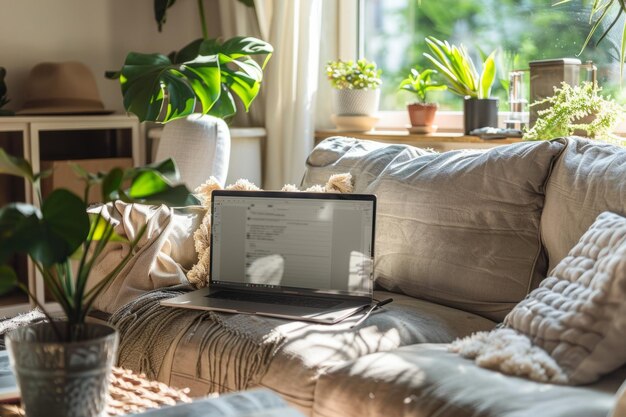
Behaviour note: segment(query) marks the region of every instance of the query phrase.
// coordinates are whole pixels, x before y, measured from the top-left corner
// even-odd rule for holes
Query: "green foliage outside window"
[[[491,95],[500,98],[501,110],[508,110],[508,74],[512,69],[527,69],[529,61],[542,59],[572,57],[585,61],[592,60],[598,65],[598,81],[604,92],[613,95],[619,103],[626,98],[626,92],[620,92],[619,85],[621,38],[621,25],[616,25],[600,44],[596,43],[617,13],[617,7],[612,8],[583,52],[579,54],[590,30],[589,17],[593,2],[584,0],[572,0],[566,3],[555,5],[557,1],[537,0],[439,0],[435,1],[395,0],[368,0],[364,3],[364,56],[376,61],[385,74],[385,83],[382,87],[381,110],[401,110],[408,98],[397,93],[395,88],[413,67],[432,68],[431,64],[422,54],[429,51],[424,39],[429,36],[447,40],[452,44],[465,44],[475,61],[483,61],[491,50],[498,49],[496,64],[498,76]],[[462,109],[462,100],[447,92],[434,92],[430,100],[439,102],[443,109],[458,110]],[[530,82],[527,77],[525,83],[527,90]]]

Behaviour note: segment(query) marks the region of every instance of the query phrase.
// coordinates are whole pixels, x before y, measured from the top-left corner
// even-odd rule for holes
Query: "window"
[[[598,81],[604,91],[623,102],[625,98],[619,88],[619,50],[621,42],[621,23],[596,47],[592,41],[581,55],[577,57],[589,31],[589,2],[581,0],[555,6],[547,0],[361,0],[360,34],[361,55],[376,62],[383,71],[381,110],[403,110],[405,104],[414,99],[407,93],[398,91],[397,86],[413,66],[429,67],[429,62],[421,54],[428,51],[423,38],[430,36],[456,44],[462,43],[471,51],[476,64],[481,61],[480,54],[488,54],[497,48],[497,78],[491,94],[500,98],[500,110],[508,110],[507,96],[508,74],[511,70],[528,68],[528,61],[552,58],[576,57],[582,61],[593,60],[598,68]],[[463,101],[449,92],[434,92],[429,100],[439,102],[442,110],[461,110]],[[527,99],[529,82],[528,77],[524,80]],[[603,31],[600,27],[595,36],[596,40]]]

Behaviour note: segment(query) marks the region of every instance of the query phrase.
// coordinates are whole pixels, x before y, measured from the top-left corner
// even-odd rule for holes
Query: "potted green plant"
[[[590,82],[585,82],[580,85],[573,87],[563,82],[560,88],[555,88],[554,95],[545,99],[532,103],[531,107],[543,104],[549,104],[549,107],[538,112],[538,118],[533,127],[524,133],[524,140],[548,140],[558,137],[573,135],[585,136],[602,141],[620,144],[626,143],[624,139],[613,134],[615,127],[624,119],[625,113],[624,108],[613,100],[600,94],[601,88]]]
[[[427,94],[430,91],[438,91],[447,90],[446,86],[437,81],[432,79],[433,75],[437,74],[437,71],[430,69],[426,69],[420,72],[417,68],[412,68],[408,76],[399,84],[399,89],[413,93],[416,97],[418,101],[407,105],[407,109],[412,128],[412,131],[419,133],[427,133],[436,131],[436,127],[433,124],[438,107],[438,103],[426,102]]]
[[[125,110],[134,114],[142,121],[151,121],[164,123],[196,113],[208,114],[220,118],[227,118],[236,114],[235,96],[239,99],[247,111],[259,91],[263,76],[263,71],[273,51],[272,46],[267,42],[251,37],[237,37],[223,41],[216,39],[209,39],[202,0],[197,0],[198,12],[203,34],[202,38],[194,40],[179,51],[167,55],[132,52],[128,54],[121,70],[116,72],[107,72],[106,77],[120,81]],[[154,5],[156,21],[160,29],[165,20],[166,10],[176,2],[171,0],[155,0]],[[265,56],[259,64],[253,56]]]
[[[464,133],[468,134],[475,129],[485,127],[497,127],[498,120],[497,116],[498,100],[490,97],[492,87],[496,77],[495,50],[483,61],[482,72],[478,72],[474,63],[466,48],[462,45],[458,46],[452,45],[445,41],[439,40],[431,36],[426,38],[427,45],[431,52],[423,54],[443,76],[450,91],[464,98]]]
[[[581,48],[581,54],[585,49],[598,29],[601,29],[602,33],[596,42],[597,45],[604,40],[607,36],[617,25],[617,29],[621,35],[621,48],[619,48],[620,62],[620,80],[622,79],[623,71],[623,64],[626,59],[626,26],[626,20],[623,18],[626,13],[626,2],[623,0],[607,0],[605,1],[595,0],[591,2],[591,7],[589,13],[589,23],[591,27],[589,32]],[[554,3],[554,7],[573,1],[571,0],[560,0]]]
[[[328,80],[333,88],[332,99],[334,111],[333,119],[340,129],[351,130],[370,130],[378,119],[373,116],[377,113],[380,99],[380,90],[382,70],[378,69],[375,62],[371,62],[365,59],[344,61],[340,60],[328,62],[325,68]]]
[[[108,379],[116,354],[118,338],[116,330],[109,326],[85,322],[86,318],[99,294],[108,286],[134,255],[134,250],[145,231],[145,226],[139,230],[135,240],[128,241],[115,233],[113,224],[104,219],[101,208],[87,210],[86,200],[90,186],[101,184],[103,202],[120,199],[130,202],[179,205],[197,202],[184,185],[172,185],[178,176],[176,167],[172,160],[149,166],[124,170],[117,168],[107,173],[89,174],[77,167],[77,171],[86,182],[84,198],[64,189],[56,189],[43,199],[39,181],[49,173],[34,173],[27,160],[9,155],[0,147],[0,174],[20,176],[33,185],[39,204],[11,203],[0,208],[0,292],[7,291],[17,286],[24,290],[48,318],[48,322],[20,328],[6,334],[6,343],[21,391],[23,405],[29,417],[98,416],[103,412],[108,390]],[[27,254],[40,273],[47,288],[66,316],[61,320],[54,320],[23,283],[18,280],[15,272],[6,261],[15,254]],[[128,246],[128,253],[111,273],[97,283],[88,283],[92,270],[109,242]],[[69,261],[73,259],[78,263],[75,271]],[[132,182],[129,188],[122,187],[127,181]]]

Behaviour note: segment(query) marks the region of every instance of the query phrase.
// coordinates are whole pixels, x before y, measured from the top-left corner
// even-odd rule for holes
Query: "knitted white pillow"
[[[569,377],[570,383],[578,384],[589,383],[626,363],[626,218],[609,212],[602,212],[564,259],[556,266],[549,277],[513,309],[505,319],[506,325],[528,336],[536,346],[543,348],[550,354]]]
[[[576,384],[590,383],[626,363],[626,218],[609,212],[602,212],[566,257],[557,265],[548,277],[507,315],[503,323],[510,329],[496,329],[487,335],[479,334],[454,342],[450,349],[466,357],[475,358],[479,365],[500,370],[506,373],[524,376],[541,381]],[[512,328],[524,339],[530,339],[531,345],[511,336]],[[534,367],[540,366],[540,372],[528,365],[529,352],[532,352]]]

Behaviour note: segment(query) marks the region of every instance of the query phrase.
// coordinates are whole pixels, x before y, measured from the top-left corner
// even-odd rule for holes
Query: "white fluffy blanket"
[[[508,328],[502,328],[487,332],[479,332],[462,339],[458,339],[452,343],[449,349],[469,359],[474,359],[479,366],[500,371],[506,374],[525,377],[537,381],[564,384],[568,383],[568,377],[550,355],[540,347],[534,346],[528,337]]]

